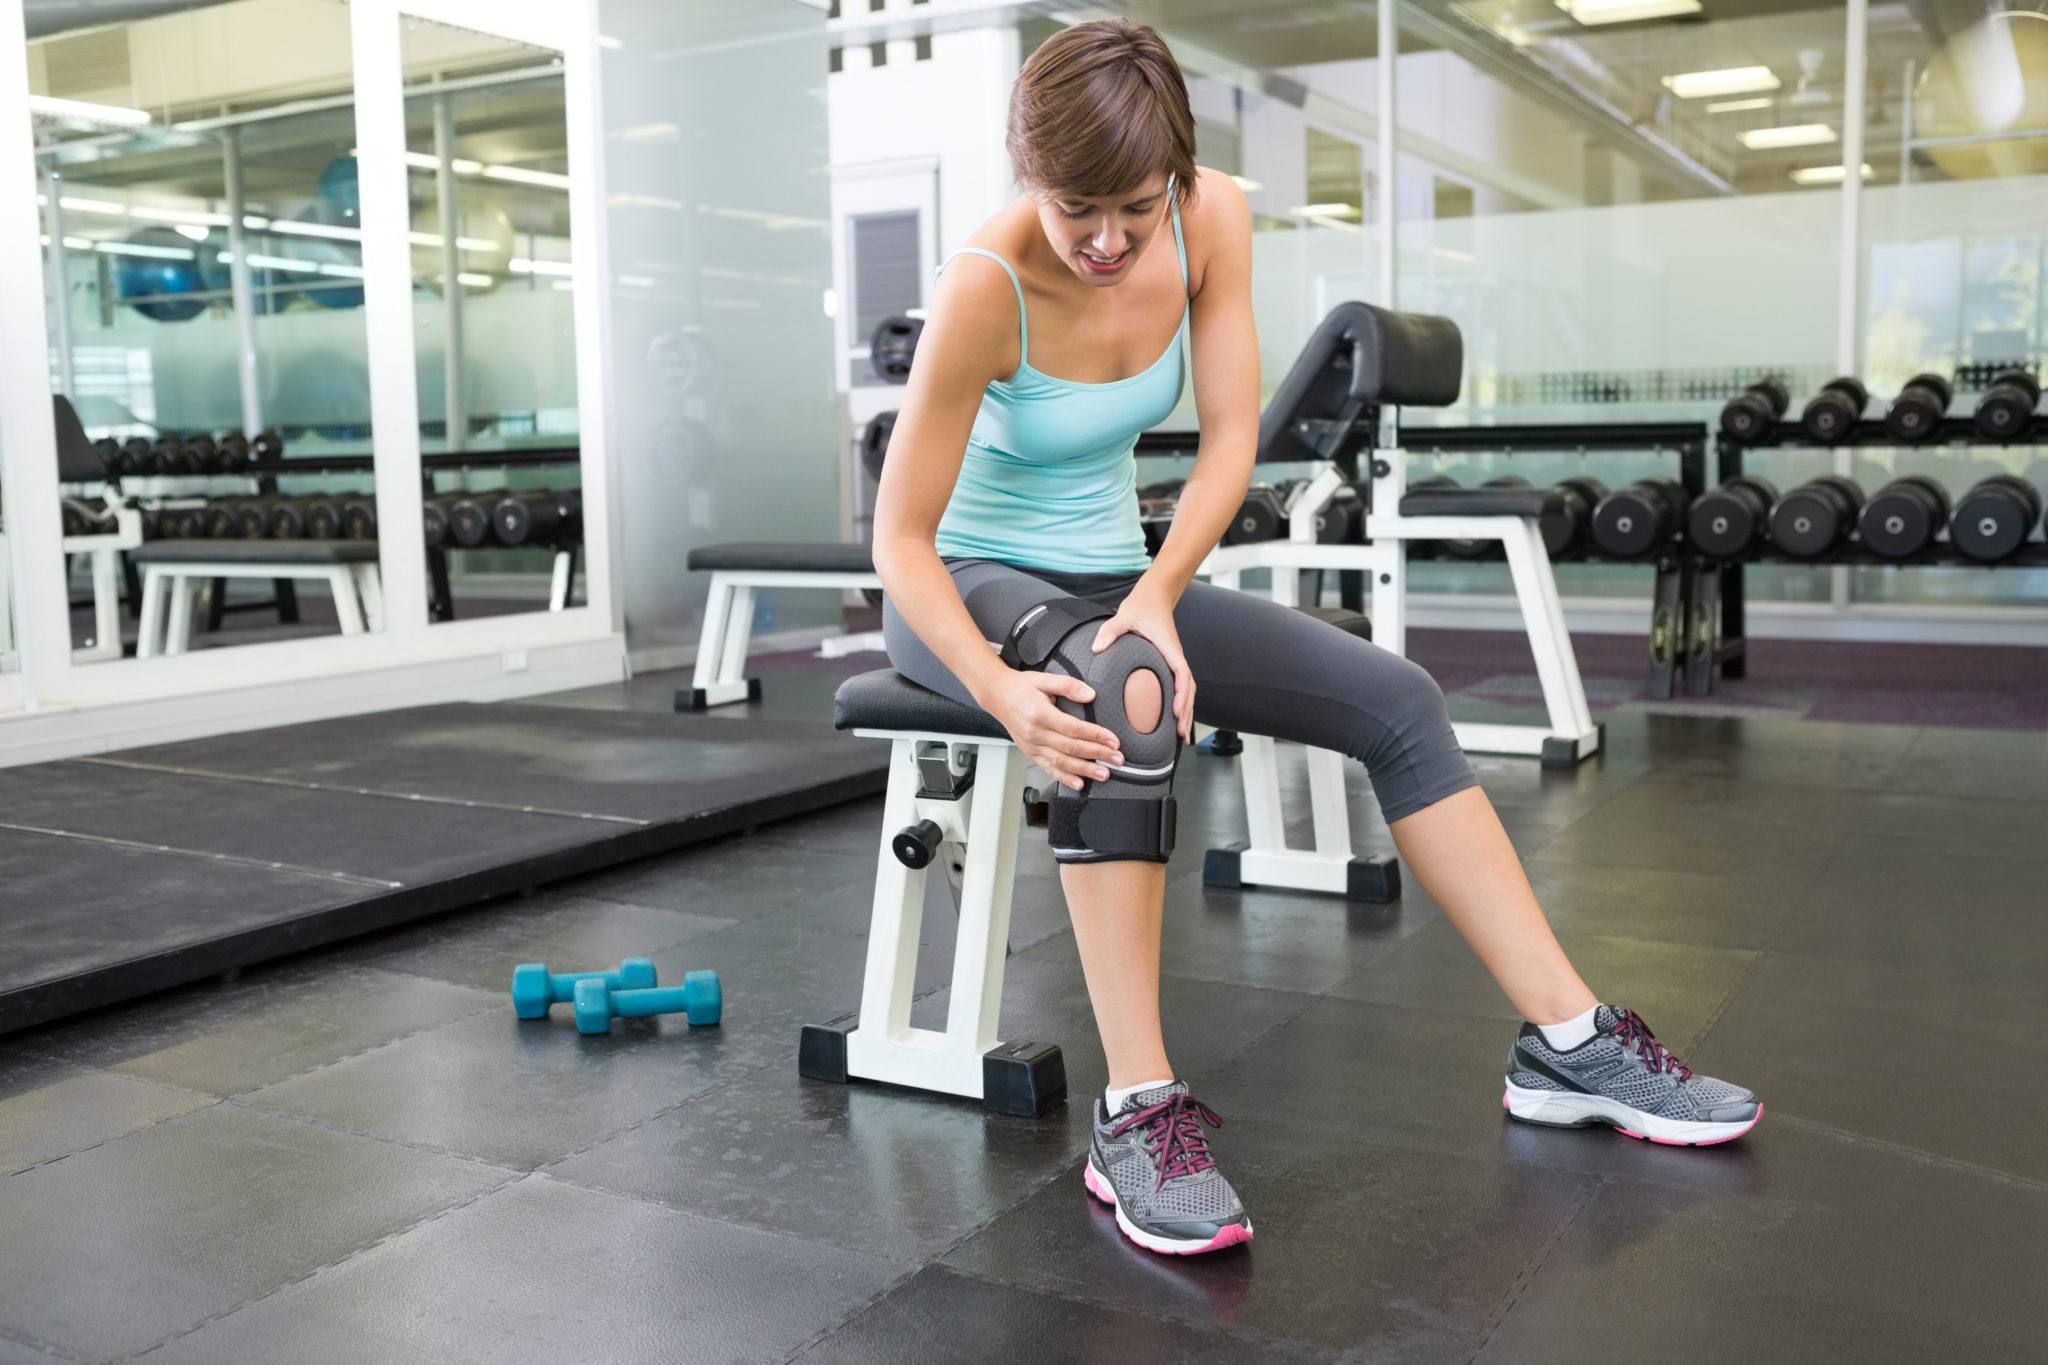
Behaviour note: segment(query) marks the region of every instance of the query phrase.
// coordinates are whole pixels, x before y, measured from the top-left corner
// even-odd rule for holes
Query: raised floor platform
[[[880,791],[887,750],[834,733],[827,724],[756,718],[741,728],[720,719],[536,704],[442,705],[240,734],[8,770],[0,796],[0,1033],[38,1023]]]

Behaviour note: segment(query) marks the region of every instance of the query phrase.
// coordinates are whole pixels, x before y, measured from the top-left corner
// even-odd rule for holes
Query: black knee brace
[[[1060,783],[1050,799],[1050,844],[1060,862],[1167,861],[1175,841],[1175,804],[1171,790],[1181,742],[1172,712],[1174,685],[1171,672],[1157,648],[1137,634],[1123,634],[1101,653],[1092,651],[1094,632],[1113,611],[1078,598],[1062,597],[1035,606],[1017,620],[1002,643],[1002,659],[1013,667],[1082,678],[1095,692],[1094,701],[1085,704],[1055,697],[1059,709],[1116,733],[1125,763],[1105,781],[1085,780],[1080,792]],[[1154,673],[1162,696],[1159,719],[1150,732],[1139,731],[1124,713],[1124,688],[1129,677],[1140,670]]]

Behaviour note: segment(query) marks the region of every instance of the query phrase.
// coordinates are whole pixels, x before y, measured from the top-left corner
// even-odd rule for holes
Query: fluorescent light
[[[623,50],[624,44],[622,40],[609,35],[600,34],[596,40],[599,47],[608,50]]]
[[[552,288],[556,290],[567,291],[573,289],[574,285],[572,280],[566,279],[557,279],[552,282]]]
[[[1477,261],[1473,254],[1445,247],[1432,247],[1432,256],[1459,264],[1473,264]]]
[[[659,197],[626,193],[608,195],[607,204],[611,207],[631,207],[652,208],[679,211],[685,210],[686,205],[679,201]]]
[[[365,277],[365,272],[363,267],[333,262],[318,263],[316,270],[323,275],[360,279]]]
[[[670,122],[657,122],[633,126],[622,130],[617,135],[621,140],[635,143],[665,141],[672,140],[678,137],[680,132],[678,125]]]
[[[1837,184],[1844,180],[1844,166],[1839,165],[1802,168],[1791,171],[1791,178],[1797,183],[1802,185]],[[1861,165],[1861,179],[1869,180],[1875,172],[1867,162]]]
[[[503,244],[489,239],[467,238],[457,236],[456,243],[459,250],[492,254],[503,249]],[[412,245],[424,247],[441,247],[443,239],[439,233],[413,232],[408,235]]]
[[[1765,150],[1829,144],[1838,141],[1836,131],[1826,124],[1801,124],[1753,129],[1737,133],[1738,141],[1751,150]]]
[[[196,252],[192,249],[168,247],[115,241],[102,241],[95,244],[94,249],[103,254],[154,259],[196,261]]]
[[[1697,13],[1703,8],[1699,0],[1556,0],[1557,7],[1567,12],[1582,25],[1592,26],[1668,17]]]
[[[60,196],[59,204],[62,209],[72,212],[94,213],[119,216],[127,216],[129,212],[128,206],[116,202],[66,196]]]
[[[176,224],[204,226],[230,226],[231,220],[227,214],[150,206],[132,206],[126,211],[135,218]]]
[[[1348,203],[1338,202],[1329,202],[1298,206],[1290,210],[1292,214],[1309,218],[1328,217],[1342,218],[1359,216],[1360,212],[1358,207]]]
[[[1232,175],[1231,177],[1241,190],[1247,193],[1257,192],[1266,188],[1262,182],[1240,175]]]
[[[151,122],[150,115],[142,110],[46,96],[30,95],[28,101],[31,113],[54,117],[121,126],[139,126]]]
[[[567,191],[572,181],[568,175],[531,170],[517,167],[494,165],[483,165],[480,174],[485,179]]]
[[[1686,73],[1662,78],[1662,83],[1677,97],[1687,99],[1745,94],[1778,89],[1782,83],[1768,66],[1753,66]]]
[[[210,229],[202,225],[186,224],[175,225],[174,231],[191,240],[204,242],[210,234]]]
[[[700,205],[699,212],[707,215],[759,222],[766,230],[775,231],[802,228],[823,228],[828,226],[827,221],[793,215],[779,214],[767,211],[722,206]]]
[[[557,276],[567,276],[573,273],[573,266],[567,262],[547,261],[522,258],[512,258],[508,263],[508,268],[512,273],[523,274]]]
[[[653,287],[657,282],[651,277],[628,275],[618,275],[615,280],[619,285],[633,287]]]
[[[292,235],[351,242],[361,242],[363,232],[358,228],[295,220],[271,219],[266,227],[268,231],[282,235]]]
[[[1762,97],[1718,102],[1707,105],[1705,111],[1709,115],[1770,108],[1775,102],[1771,97]]]
[[[490,275],[466,272],[462,272],[457,275],[458,284],[474,288],[488,288],[496,283],[495,277]]]
[[[85,251],[90,251],[94,249],[94,242],[89,239],[67,236],[62,240],[66,249]],[[48,246],[49,238],[43,237],[43,244]]]

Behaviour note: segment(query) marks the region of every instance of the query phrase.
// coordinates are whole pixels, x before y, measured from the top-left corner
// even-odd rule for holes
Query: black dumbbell
[[[1604,553],[1619,558],[1636,558],[1650,553],[1660,545],[1673,539],[1685,522],[1690,497],[1682,485],[1668,478],[1643,479],[1608,495],[1595,508],[1592,525],[1594,542]]]
[[[2041,494],[2026,481],[2012,474],[2000,474],[1982,480],[1957,500],[1950,523],[1950,540],[1958,552],[1977,562],[1993,563],[2010,557],[2018,552],[2043,516]]]
[[[68,537],[91,534],[96,518],[90,514],[82,500],[64,499],[60,504],[61,535]]]
[[[553,492],[548,490],[527,490],[507,493],[492,506],[493,528],[499,543],[509,547],[550,544],[556,539],[561,518]]]
[[[1979,399],[1973,415],[1973,424],[1980,434],[1993,440],[2011,440],[2025,432],[2040,401],[2041,387],[2032,373],[2021,369],[2011,369],[1998,374]]]
[[[121,473],[130,475],[145,473],[152,450],[152,444],[147,438],[135,436],[126,439],[122,444],[120,466]]]
[[[222,436],[217,447],[217,467],[221,473],[237,473],[251,461],[251,448],[248,440],[241,432],[235,431]]]
[[[261,539],[267,536],[270,508],[277,499],[261,497],[237,499],[234,511],[234,537],[242,539]]]
[[[204,510],[203,530],[206,537],[216,539],[238,538],[238,524],[237,515],[239,499],[222,499],[210,501]]]
[[[1563,480],[1553,487],[1552,494],[1539,518],[1539,528],[1549,557],[1554,560],[1573,554],[1585,544],[1590,532],[1593,510],[1607,495],[1608,490],[1600,481],[1584,476],[1574,476]]]
[[[276,539],[304,539],[308,534],[305,499],[293,497],[280,497],[270,501],[266,516],[266,536]]]
[[[345,498],[340,505],[343,536],[352,540],[375,540],[377,536],[377,519],[375,496]]]
[[[499,491],[458,496],[448,506],[448,531],[450,543],[459,548],[475,548],[484,544],[490,539],[493,525],[491,508],[504,493]]]
[[[1917,443],[1930,439],[1938,433],[1953,396],[1949,383],[1940,376],[1925,372],[1910,379],[1897,397],[1888,405],[1883,419],[1888,433],[1900,442]]]
[[[1783,495],[1773,507],[1770,520],[1771,539],[1781,552],[1801,559],[1823,556],[1847,540],[1856,525],[1863,502],[1861,488],[1845,476],[1831,474],[1820,476]]]
[[[1356,543],[1362,528],[1363,502],[1357,490],[1349,485],[1342,485],[1336,489],[1331,498],[1317,513],[1315,528],[1317,542],[1325,544]]]
[[[216,473],[219,468],[219,456],[217,444],[210,433],[200,432],[184,440],[184,449],[190,472],[198,474]]]
[[[173,434],[163,434],[151,445],[141,460],[142,473],[154,476],[164,476],[184,472],[182,444]]]
[[[341,513],[339,501],[329,495],[314,495],[306,499],[304,506],[305,534],[307,538],[317,540],[333,540],[341,537]]]
[[[202,505],[165,510],[163,517],[163,527],[167,537],[175,539],[196,539],[206,535],[206,519],[207,509]]]
[[[894,409],[879,413],[868,421],[862,431],[860,452],[861,464],[870,476],[878,480],[881,476],[888,446],[898,414]]]
[[[1949,518],[1950,502],[1945,488],[1931,477],[1916,474],[1903,476],[1887,484],[1869,499],[1860,515],[1860,537],[1866,549],[1889,559],[1906,559],[1919,554],[1930,546]]]
[[[122,449],[120,443],[110,438],[101,438],[93,443],[93,451],[101,464],[104,476],[109,481],[117,480],[122,472]]]
[[[1721,431],[1730,438],[1741,443],[1755,445],[1772,439],[1777,423],[1789,406],[1789,396],[1783,385],[1774,380],[1764,380],[1753,384],[1725,404],[1720,417]]]
[[[425,545],[429,548],[439,547],[448,543],[449,531],[449,509],[455,499],[447,498],[426,498],[422,506],[422,518]]]
[[[279,433],[272,428],[262,432],[249,443],[250,456],[253,461],[271,463],[282,459],[284,452],[284,443]]]
[[[1284,496],[1280,489],[1264,484],[1249,487],[1244,501],[1230,525],[1225,530],[1221,541],[1226,545],[1246,544],[1278,539],[1286,534],[1285,505]]]
[[[1441,541],[1441,550],[1454,557],[1464,559],[1474,559],[1482,557],[1491,551],[1498,542],[1490,540],[1473,540],[1460,538]],[[1525,478],[1515,475],[1504,475],[1484,482],[1480,488],[1525,488],[1529,486]]]
[[[1777,491],[1768,481],[1756,476],[1738,475],[1705,494],[1693,504],[1687,519],[1687,537],[1692,546],[1709,557],[1726,560],[1740,558],[1755,549],[1764,539]]]
[[[889,383],[898,384],[906,383],[911,371],[915,350],[924,325],[922,320],[899,314],[885,318],[872,333],[870,348],[870,362],[877,374]]]
[[[1827,445],[1838,444],[1853,432],[1869,402],[1867,389],[1855,377],[1843,376],[1829,381],[1805,406],[1800,421],[1805,434],[1815,442]]]
[[[552,495],[556,505],[559,528],[557,535],[557,543],[580,543],[583,535],[583,505],[579,488],[555,489]]]

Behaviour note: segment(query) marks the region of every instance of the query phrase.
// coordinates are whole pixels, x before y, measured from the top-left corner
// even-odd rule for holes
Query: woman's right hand
[[[1121,766],[1124,761],[1114,732],[1061,711],[1052,698],[1063,697],[1084,705],[1094,699],[1094,690],[1079,678],[1034,671],[1005,670],[978,699],[983,707],[1001,723],[1022,752],[1040,768],[1071,789],[1079,790],[1085,780],[1106,781],[1111,774],[1102,764]]]

